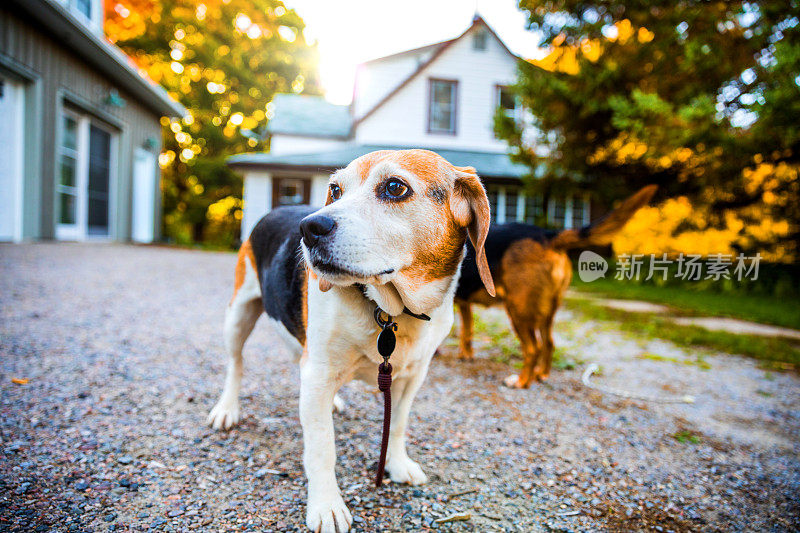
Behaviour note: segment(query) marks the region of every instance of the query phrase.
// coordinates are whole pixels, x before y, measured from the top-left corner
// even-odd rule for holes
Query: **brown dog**
[[[509,387],[527,388],[534,379],[543,380],[549,376],[554,348],[552,336],[553,319],[572,277],[572,266],[567,254],[570,249],[592,246],[607,245],[639,208],[647,204],[657,189],[653,184],[640,190],[603,218],[579,230],[565,230],[558,232],[518,223],[491,226],[485,245],[485,251],[497,293],[496,297],[491,297],[482,286],[471,246],[463,264],[455,301],[460,311],[461,321],[459,358],[472,359],[472,303],[486,306],[504,304],[513,327],[521,342],[524,364],[520,374],[510,376],[505,381]]]

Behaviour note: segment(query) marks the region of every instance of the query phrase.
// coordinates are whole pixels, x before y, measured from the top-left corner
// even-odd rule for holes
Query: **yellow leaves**
[[[157,18],[161,8],[160,4],[152,0],[110,0],[105,3],[105,13],[104,30],[108,39],[113,42],[134,38],[142,34],[145,30],[148,19]]]
[[[762,207],[754,206],[737,211],[724,212],[722,227],[710,227],[707,222],[709,210],[695,207],[685,196],[665,200],[661,205],[641,208],[613,241],[615,253],[670,254],[699,254],[705,256],[718,253],[735,254],[738,247],[750,247],[759,242],[773,242],[789,234],[790,226],[787,221],[766,216]],[[786,258],[786,250],[773,253],[760,252],[765,260],[780,261]]]
[[[176,154],[171,150],[167,150],[159,155],[158,161],[160,166],[162,169],[167,167],[175,160]]]
[[[581,44],[581,51],[586,59],[592,62],[598,61],[602,53],[602,45],[596,40],[584,40]]]
[[[634,35],[635,31],[631,22],[629,19],[624,19],[614,24],[616,31],[616,36],[610,37],[607,39],[610,41],[617,41],[621,43],[625,43]]]
[[[244,120],[244,115],[239,112],[232,114],[229,120],[231,124],[235,125],[233,126],[238,126],[242,124]]]
[[[212,204],[207,208],[206,217],[213,222],[223,222],[227,219],[232,216],[239,221],[242,216],[242,200],[231,196],[227,196]]]
[[[652,41],[654,38],[655,34],[644,27],[638,28],[637,37],[638,41],[643,44]]]

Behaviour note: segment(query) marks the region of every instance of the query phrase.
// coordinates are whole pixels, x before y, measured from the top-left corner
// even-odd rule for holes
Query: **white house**
[[[320,97],[289,94],[277,94],[272,103],[273,116],[267,129],[271,137],[271,153],[246,153],[233,156],[228,163],[244,174],[244,206],[242,238],[246,238],[259,218],[276,206],[306,203],[323,206],[330,172],[371,151],[390,148],[423,148],[436,151],[456,166],[474,166],[485,182],[495,222],[517,221],[532,222],[546,217],[548,223],[557,227],[575,227],[589,223],[589,198],[550,198],[546,206],[540,196],[526,196],[520,180],[530,169],[511,162],[507,154],[508,146],[494,135],[493,118],[499,106],[518,117],[522,115],[507,87],[515,82],[517,58],[480,16],[476,16],[468,29],[457,38],[369,61],[358,67],[353,100],[349,106],[332,105]]]

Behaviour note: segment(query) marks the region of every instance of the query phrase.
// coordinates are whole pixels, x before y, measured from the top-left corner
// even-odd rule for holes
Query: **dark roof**
[[[471,29],[477,25],[483,25],[500,44],[507,53],[514,57],[519,57],[511,51],[481,16],[476,13],[471,25],[460,35],[453,39],[439,43],[438,47],[430,57],[419,65],[411,74],[390,91],[359,118],[355,123],[356,126],[371,115],[382,106],[404,87],[425,70],[430,65],[435,61],[452,45],[469,33]],[[434,47],[438,45],[431,45]]]
[[[348,106],[336,105],[326,101],[323,97],[292,94],[277,94],[273,97],[274,115],[270,120],[267,127],[267,133],[319,137],[333,137],[346,138],[350,135],[352,120]]]
[[[11,0],[42,25],[43,30],[65,46],[71,48],[87,62],[94,66],[111,80],[118,84],[147,108],[159,115],[172,116],[184,116],[187,110],[180,104],[172,99],[163,88],[139,72],[132,63],[131,59],[116,46],[94,33],[56,0]]]
[[[351,144],[335,150],[307,153],[277,155],[268,153],[246,153],[234,155],[228,159],[228,164],[234,167],[254,167],[267,170],[287,170],[330,171],[345,167],[353,160],[368,153],[379,150],[419,148],[378,145],[363,145]],[[520,178],[531,172],[526,166],[512,162],[506,153],[437,148],[431,149],[456,166],[473,166],[480,176],[499,178]]]

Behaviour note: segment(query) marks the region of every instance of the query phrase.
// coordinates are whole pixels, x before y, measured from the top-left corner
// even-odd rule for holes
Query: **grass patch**
[[[696,354],[695,359],[683,359],[675,357],[664,356],[650,353],[643,353],[636,356],[640,359],[643,359],[664,362],[669,362],[692,366],[696,366],[704,370],[707,370],[711,369],[711,365],[707,362],[702,354]]]
[[[578,366],[582,365],[586,362],[579,358],[571,357],[567,357],[566,350],[560,347],[555,347],[553,355],[552,368],[559,370],[573,370]]]
[[[686,430],[681,430],[671,435],[672,438],[681,443],[686,444],[700,444],[701,438],[699,434]]]
[[[794,298],[782,298],[771,296],[729,293],[717,293],[706,291],[696,291],[681,287],[648,285],[618,281],[611,279],[600,279],[587,283],[583,282],[576,276],[573,280],[572,287],[580,291],[612,298],[641,300],[675,307],[688,314],[735,318],[784,327],[800,329],[800,308]]]
[[[586,300],[566,298],[565,307],[591,319],[616,322],[617,329],[630,333],[667,340],[684,347],[705,347],[724,352],[749,356],[763,361],[766,366],[780,370],[795,368],[800,366],[800,348],[796,343],[786,339],[734,334],[728,332],[707,330],[697,326],[679,325],[660,315],[651,313],[633,313],[615,309],[609,309]]]

